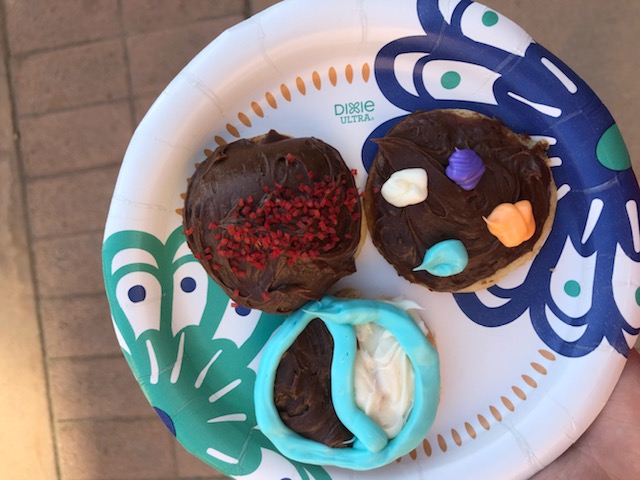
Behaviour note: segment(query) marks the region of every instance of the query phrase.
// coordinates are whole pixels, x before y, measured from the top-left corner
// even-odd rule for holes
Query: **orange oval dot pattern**
[[[302,95],[306,95],[306,86],[304,81],[301,77],[297,77],[296,80],[296,85],[298,90]]]
[[[241,112],[242,113],[238,113],[238,117],[241,123],[246,126],[250,128],[252,124],[249,118],[245,114]]]
[[[251,107],[255,114],[260,117],[263,118],[264,116],[264,112],[262,108],[258,103],[254,101],[254,102],[251,103]]]
[[[370,68],[368,63],[365,63],[362,68],[362,77],[365,83],[366,83],[369,81],[370,75]]]
[[[283,84],[280,87],[281,93],[282,95],[285,99],[286,100],[290,102],[292,98],[291,93],[287,85]]]
[[[311,75],[311,81],[314,87],[319,91],[322,89],[322,77],[321,73],[317,71],[313,71]],[[295,85],[299,93],[303,96],[307,94],[307,85],[304,79],[299,75],[295,81]],[[335,67],[332,66],[328,69],[327,74],[330,84],[335,87],[338,83],[338,73]],[[259,102],[251,101],[250,106],[253,113],[261,118],[265,118],[265,113],[263,108]],[[354,67],[350,64],[346,64],[344,71],[345,79],[351,85],[354,81]],[[283,82],[280,86],[280,92],[283,98],[288,102],[292,102],[292,93],[288,86]],[[371,68],[369,64],[365,62],[361,67],[362,80],[366,83],[371,79]],[[278,104],[276,98],[271,92],[266,92],[264,97],[268,105],[273,109],[278,109]],[[243,112],[239,112],[237,117],[241,124],[247,127],[252,127],[252,122],[250,117]],[[226,129],[234,138],[240,138],[240,133],[237,127],[231,124],[227,124]],[[227,143],[222,137],[216,136],[214,139],[219,146]]]
[[[277,109],[277,103],[275,97],[269,92],[268,91],[265,95],[267,102],[273,109]]]
[[[491,427],[489,422],[488,421],[483,415],[479,414],[478,415],[477,417],[479,422],[485,430],[489,431]]]
[[[514,405],[508,397],[503,396],[502,395],[501,400],[503,404],[508,410],[512,412],[515,410],[515,406]]]
[[[476,439],[477,435],[476,431],[475,430],[471,424],[467,422],[465,422],[465,428],[467,432],[472,439]]]
[[[438,444],[440,448],[443,453],[446,452],[448,447],[445,439],[442,435],[438,434],[437,438]]]
[[[535,371],[542,375],[547,375],[548,372],[547,372],[546,368],[539,364],[540,363],[532,362],[530,365]]]
[[[462,444],[462,439],[458,431],[454,429],[451,430],[451,435],[454,441],[454,442],[457,446],[461,446]]]
[[[353,68],[352,65],[348,64],[345,69],[345,76],[348,83],[350,84],[353,82],[354,74]]]
[[[492,404],[489,408],[491,413],[496,420],[500,422],[502,421],[502,416],[498,409],[494,406]]]
[[[505,395],[500,396],[500,401],[507,411],[501,412],[494,404],[488,407],[492,417],[498,422],[502,422],[505,415],[516,410],[517,402],[515,398],[525,402],[528,398],[524,389],[517,385],[511,385],[511,391],[516,396],[511,398]],[[522,374],[521,377],[524,384],[533,389],[538,388],[538,383],[530,374]],[[470,422],[464,422],[464,428],[470,439],[476,439],[478,436],[478,432]],[[462,446],[464,439],[462,435],[455,429],[451,429],[450,436],[453,442],[458,446]],[[491,423],[486,417],[481,414],[477,414],[477,420],[479,425],[487,431],[491,430]],[[448,449],[447,440],[444,435],[438,434],[436,438],[441,451],[445,454]],[[548,370],[544,366],[537,362],[531,362],[530,364],[533,369],[541,375],[548,375]],[[552,352],[542,349],[537,352],[547,361],[552,362],[556,360],[556,356]],[[423,439],[423,449],[428,458],[433,453],[431,445],[427,439]],[[412,453],[410,457],[415,460],[414,456]]]
[[[555,361],[556,359],[555,355],[551,352],[550,351],[541,349],[539,352],[543,357],[550,361]]]
[[[517,397],[523,401],[527,399],[527,397],[524,391],[518,387],[516,386],[512,386],[512,390]]]
[[[531,377],[529,375],[523,374],[522,377],[523,381],[528,385],[533,388],[537,388],[538,386],[537,382]]]
[[[227,124],[226,127],[227,131],[233,136],[237,138],[241,137],[240,136],[239,132],[237,129],[237,128],[230,124]]]
[[[432,454],[433,453],[431,445],[428,440],[424,439],[423,442],[423,450],[427,457],[430,457]]]
[[[336,86],[337,84],[337,72],[335,68],[331,66],[328,72],[329,79],[332,86]]]

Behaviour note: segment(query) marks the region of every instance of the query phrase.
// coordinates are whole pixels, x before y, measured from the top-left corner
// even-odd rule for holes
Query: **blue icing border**
[[[295,461],[323,465],[331,465],[358,470],[372,469],[386,464],[410,452],[427,434],[435,418],[440,392],[440,374],[438,354],[411,317],[403,310],[391,304],[379,301],[325,297],[321,301],[309,303],[286,319],[266,345],[260,364],[254,391],[257,421],[261,430],[282,454]],[[282,356],[311,321],[318,317],[324,321],[334,340],[334,353],[332,365],[332,398],[338,417],[354,434],[356,438],[352,448],[336,449],[305,438],[289,429],[280,418],[275,405],[273,395],[276,370]],[[389,440],[384,432],[356,406],[354,390],[354,364],[356,349],[355,325],[373,322],[391,332],[407,354],[414,370],[416,386],[413,406],[405,425],[396,437]]]

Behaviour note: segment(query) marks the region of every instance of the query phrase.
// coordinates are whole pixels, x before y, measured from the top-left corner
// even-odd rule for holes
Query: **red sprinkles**
[[[247,264],[263,271],[269,260],[285,256],[289,265],[301,258],[315,258],[335,248],[341,240],[338,230],[340,215],[348,215],[353,222],[361,218],[358,207],[359,195],[355,187],[345,188],[347,180],[335,181],[326,176],[322,179],[309,184],[302,183],[296,188],[289,188],[277,183],[273,187],[265,186],[261,188],[266,194],[258,202],[251,196],[238,199],[226,219],[207,225],[216,243],[219,256],[226,258],[232,271],[239,277],[244,277]],[[211,252],[204,251],[204,258],[211,261]],[[292,162],[296,160],[291,156],[285,160]],[[344,238],[349,239],[350,235],[344,233]]]

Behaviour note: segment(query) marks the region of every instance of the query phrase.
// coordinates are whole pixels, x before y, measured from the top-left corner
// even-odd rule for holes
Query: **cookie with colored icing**
[[[422,321],[407,313],[418,306],[410,302],[389,302],[348,298],[325,297],[318,302],[311,302],[287,318],[267,343],[263,352],[254,391],[257,421],[261,431],[287,457],[300,462],[365,470],[382,466],[410,452],[424,439],[434,420],[439,401],[440,389],[439,358]]]
[[[538,252],[548,235],[555,215],[556,190],[546,153],[546,142],[536,142],[526,135],[514,133],[499,120],[466,110],[444,109],[411,113],[389,130],[385,137],[375,140],[379,148],[368,175],[364,204],[365,214],[373,242],[384,258],[406,279],[435,291],[451,292],[474,291],[491,286],[513,269],[529,260]]]
[[[361,206],[353,175],[336,149],[316,138],[291,138],[273,131],[252,139],[243,139],[217,148],[196,170],[189,182],[183,210],[183,224],[188,246],[212,278],[220,285],[227,295],[240,305],[270,313],[287,313],[297,309],[310,300],[320,299],[337,280],[356,271],[354,257],[361,237]]]

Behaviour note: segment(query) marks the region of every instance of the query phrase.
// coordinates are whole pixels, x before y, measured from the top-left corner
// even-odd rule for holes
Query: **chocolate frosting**
[[[332,337],[323,321],[314,318],[284,354],[276,371],[274,390],[275,405],[282,420],[291,430],[309,439],[334,447],[349,447],[354,435],[347,430],[337,417],[331,397],[331,365],[334,345]]]
[[[196,170],[189,183],[183,211],[183,224],[189,247],[209,274],[235,302],[243,306],[271,313],[286,313],[296,310],[308,301],[320,299],[337,280],[355,271],[354,255],[360,240],[360,201],[352,174],[335,148],[315,138],[289,138],[272,130],[261,138],[240,140],[217,148]]]
[[[552,179],[545,153],[547,145],[543,142],[533,144],[527,136],[515,134],[498,120],[475,114],[462,114],[448,109],[413,113],[394,126],[384,138],[376,140],[379,150],[369,173],[364,203],[367,220],[374,244],[388,262],[394,266],[399,274],[411,282],[422,284],[435,291],[459,291],[493,275],[526,253],[531,252],[543,233],[543,226],[550,213],[550,194]],[[514,203],[521,200],[530,200],[537,227],[533,237],[515,248],[507,248],[489,232],[483,217],[487,217],[497,205],[507,202]],[[429,192],[425,202],[401,208],[390,205],[379,192],[382,186],[392,173],[407,168],[422,168],[427,171]],[[412,271],[423,262],[426,250],[439,242],[451,239],[461,240],[468,252],[469,261],[463,272],[447,277],[437,277],[425,271]],[[486,170],[475,189],[465,191],[445,174],[449,158],[456,149],[473,149],[483,160]]]

